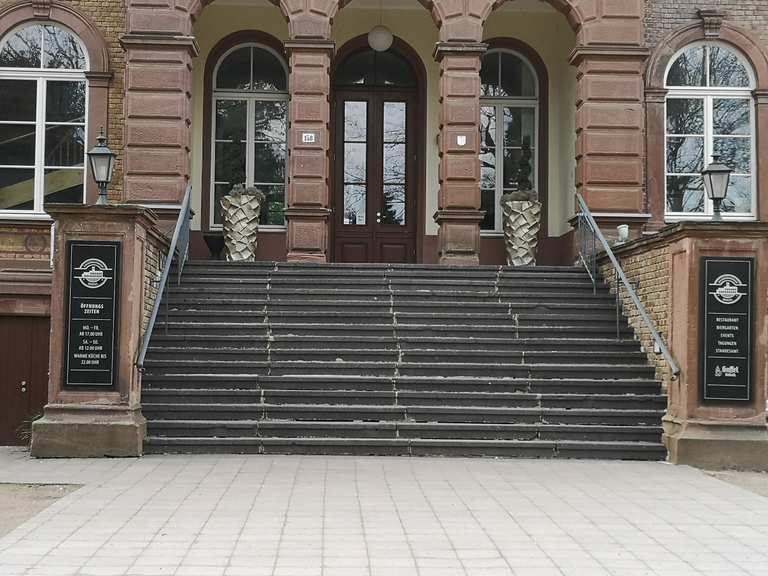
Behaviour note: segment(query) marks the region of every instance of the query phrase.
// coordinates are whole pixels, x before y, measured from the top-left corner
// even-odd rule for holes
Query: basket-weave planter
[[[531,266],[536,264],[536,252],[541,222],[541,212],[542,206],[540,202],[531,200],[517,200],[509,198],[509,195],[504,195],[501,199],[507,266]]]
[[[227,262],[254,262],[256,257],[258,230],[261,208],[264,198],[263,194],[248,194],[240,193],[236,187],[231,193],[221,198],[220,202],[222,211],[224,242],[224,251]]]

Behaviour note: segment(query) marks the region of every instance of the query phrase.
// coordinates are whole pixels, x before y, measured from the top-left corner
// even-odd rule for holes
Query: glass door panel
[[[403,102],[383,102],[383,131],[382,144],[383,152],[381,200],[377,222],[385,225],[406,226],[406,182],[407,150],[407,104]]]
[[[368,103],[364,101],[345,101],[344,106],[344,114],[343,125],[344,135],[343,179],[344,201],[343,225],[366,226],[368,187]]]
[[[233,186],[246,182],[247,110],[247,100],[219,99],[216,102],[216,109],[213,160],[214,184],[214,191],[212,202],[213,223],[218,225],[222,223],[219,202],[222,197],[229,193]]]

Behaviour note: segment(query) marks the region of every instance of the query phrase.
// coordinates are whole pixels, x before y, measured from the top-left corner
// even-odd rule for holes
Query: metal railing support
[[[583,197],[577,191],[576,196],[579,207],[577,222],[579,227],[580,251],[579,257],[593,283],[593,289],[596,290],[597,280],[597,246],[599,245],[608,257],[614,269],[616,280],[617,319],[617,339],[620,335],[619,324],[619,308],[623,303],[620,293],[622,285],[637,310],[644,324],[649,331],[656,346],[660,351],[671,370],[673,379],[677,377],[680,372],[679,366],[674,359],[638,296],[634,287],[627,277],[609,244],[600,230]],[[583,239],[586,235],[591,236],[591,250],[589,254],[585,254]]]
[[[182,271],[189,255],[189,249],[190,225],[192,217],[191,202],[191,185],[186,189],[163,270],[161,276],[157,292],[157,297],[155,301],[149,323],[143,337],[142,343],[136,364],[137,368],[143,372],[145,360],[151,338],[162,302],[166,301],[165,326],[166,335],[168,328],[168,320],[167,283],[174,260],[178,261],[178,273],[177,282],[180,283]]]

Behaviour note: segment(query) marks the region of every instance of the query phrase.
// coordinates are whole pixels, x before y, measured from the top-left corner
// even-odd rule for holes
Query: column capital
[[[601,59],[624,60],[638,60],[645,61],[650,55],[650,50],[642,47],[631,47],[620,45],[587,45],[577,46],[571,53],[569,57],[569,63],[577,67],[583,60],[592,58]]]
[[[757,105],[768,105],[768,89],[758,89],[753,92]]]
[[[322,40],[302,39],[300,40],[288,40],[283,43],[286,53],[290,55],[291,52],[299,50],[302,51],[327,51],[331,54],[335,53],[336,44],[334,41],[328,40]]]
[[[439,62],[445,55],[473,55],[480,56],[488,50],[488,44],[480,42],[441,41],[436,43],[433,57]]]
[[[137,48],[145,48],[149,47],[162,49],[175,48],[187,49],[191,58],[199,56],[199,48],[194,36],[177,34],[155,33],[126,33],[120,39],[121,46],[126,50],[130,47]]]
[[[668,91],[667,89],[649,88],[645,88],[645,102],[651,104],[651,103],[662,104],[665,102]]]

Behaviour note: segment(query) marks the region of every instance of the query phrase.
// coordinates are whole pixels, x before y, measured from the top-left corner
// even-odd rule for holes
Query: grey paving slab
[[[123,460],[33,460],[20,450],[0,448],[0,483],[80,484],[79,488],[0,538],[0,576],[168,576],[433,576],[517,576],[742,575],[765,574],[768,567],[768,498],[690,468],[656,463],[466,459],[340,458],[259,456],[160,456]]]

